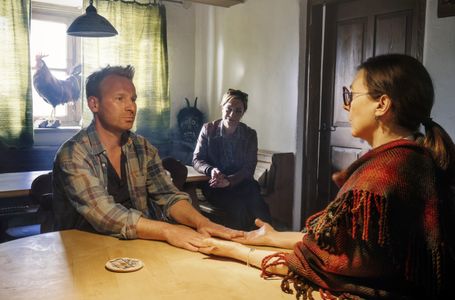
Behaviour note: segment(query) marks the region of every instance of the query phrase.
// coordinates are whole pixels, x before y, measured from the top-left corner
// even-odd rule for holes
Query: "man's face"
[[[131,80],[125,77],[116,75],[110,75],[101,81],[100,90],[101,99],[94,97],[89,97],[89,106],[95,117],[96,122],[106,130],[116,134],[120,134],[132,128],[135,118],[137,109],[136,100],[137,97],[135,87]]]

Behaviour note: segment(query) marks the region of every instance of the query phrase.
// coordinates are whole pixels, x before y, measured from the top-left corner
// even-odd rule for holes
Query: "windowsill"
[[[59,146],[78,132],[82,128],[78,126],[64,126],[66,127],[52,128],[34,128],[34,146]]]

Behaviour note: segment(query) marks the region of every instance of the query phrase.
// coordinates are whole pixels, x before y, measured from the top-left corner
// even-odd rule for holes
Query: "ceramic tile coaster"
[[[118,258],[112,259],[107,262],[105,266],[108,270],[116,272],[131,272],[136,271],[142,268],[143,266],[143,262],[139,259],[123,257],[124,258]]]

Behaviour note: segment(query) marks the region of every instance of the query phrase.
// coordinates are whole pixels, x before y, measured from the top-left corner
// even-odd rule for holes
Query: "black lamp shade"
[[[112,26],[108,20],[97,13],[96,8],[92,5],[92,1],[90,1],[90,5],[86,9],[86,13],[76,18],[73,22],[69,27],[67,31],[68,35],[84,37],[109,37],[114,36],[118,34],[117,30]]]

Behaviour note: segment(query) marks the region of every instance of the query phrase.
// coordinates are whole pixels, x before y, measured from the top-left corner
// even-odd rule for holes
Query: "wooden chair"
[[[186,181],[188,173],[188,170],[185,165],[176,159],[172,157],[167,157],[162,159],[162,164],[164,168],[165,169],[169,172],[171,177],[174,184],[179,190],[183,190],[183,187]]]
[[[167,157],[162,159],[162,164],[165,170],[167,170],[169,173],[175,186],[180,190],[188,193],[191,198],[193,207],[197,210],[200,211],[198,199],[192,189],[189,189],[186,182],[188,174],[188,170],[186,166],[180,161],[172,157]]]
[[[28,236],[35,235],[40,233],[52,231],[53,218],[52,211],[52,172],[38,176],[32,183],[31,187],[30,198],[31,204],[26,207],[32,206],[37,208],[34,211],[30,213],[29,209],[25,212],[16,218],[16,223],[22,224],[24,225],[15,225],[6,229],[5,234],[6,240],[11,240]],[[29,224],[32,219],[34,224]]]
[[[36,178],[33,182],[31,188],[31,197],[39,203],[38,216],[38,220],[41,226],[40,232],[43,233],[53,231],[54,219],[53,215],[52,202],[52,172],[47,173],[49,174],[44,174]]]

